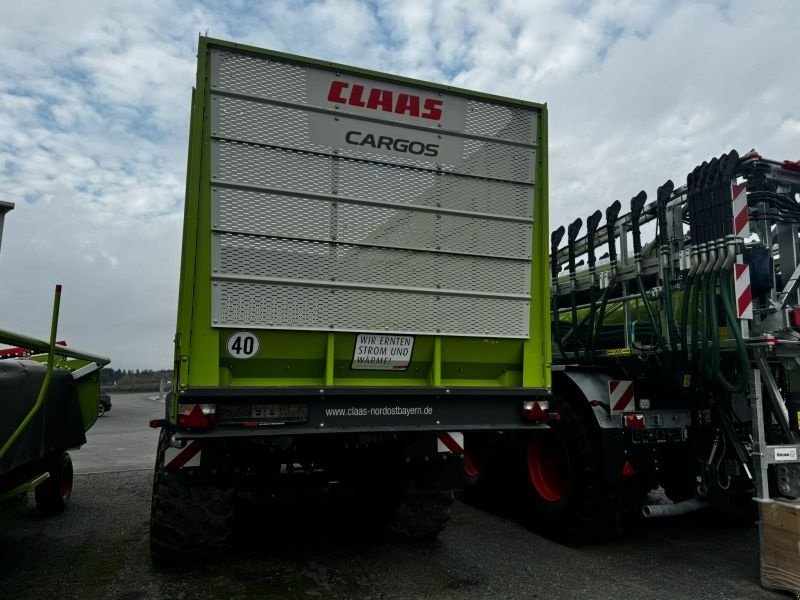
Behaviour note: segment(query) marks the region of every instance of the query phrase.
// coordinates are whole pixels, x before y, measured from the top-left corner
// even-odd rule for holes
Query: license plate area
[[[260,403],[228,405],[218,405],[217,412],[218,421],[222,424],[271,425],[294,423],[302,423],[308,421],[308,405],[304,403],[274,402],[272,403]]]

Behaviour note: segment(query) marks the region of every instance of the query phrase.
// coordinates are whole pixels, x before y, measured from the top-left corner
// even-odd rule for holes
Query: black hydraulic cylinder
[[[642,191],[631,199],[631,226],[633,241],[634,252],[637,257],[640,257],[642,247],[641,242],[640,219],[647,197],[646,192]]]
[[[588,217],[586,222],[587,226],[587,260],[589,269],[594,270],[596,262],[595,249],[595,236],[599,223],[602,218],[602,214],[600,210],[598,210]]]
[[[621,209],[621,204],[619,200],[615,200],[606,210],[606,225],[608,249],[609,259],[612,264],[615,264],[617,260],[616,241],[615,234],[616,223]]]
[[[722,234],[726,236],[734,233],[733,218],[734,220],[732,200],[730,192],[730,184],[736,174],[738,168],[739,160],[738,152],[734,149],[727,154],[727,159],[722,167],[719,195],[721,203],[721,208],[720,212],[721,218]]]
[[[714,180],[718,167],[719,160],[715,157],[708,163],[704,177],[702,177],[701,202],[701,210],[703,214],[703,241],[707,242],[714,239],[714,234],[713,227],[714,227],[712,190]]]
[[[667,218],[666,220],[667,205],[674,189],[674,184],[670,179],[657,189],[657,209],[658,223],[661,245],[665,245],[669,243],[669,238],[667,230]]]
[[[555,281],[561,268],[558,263],[557,254],[558,248],[565,233],[564,225],[559,227],[551,233],[551,276],[554,282]]]
[[[567,231],[568,245],[568,264],[570,276],[574,278],[576,265],[575,259],[576,257],[575,250],[575,243],[583,223],[581,218],[578,218],[570,224]]]
[[[700,164],[694,168],[692,172],[687,175],[687,201],[689,213],[691,242],[696,245],[700,242],[700,218],[698,208],[699,204],[697,199],[698,193],[698,185],[700,178],[702,166]]]

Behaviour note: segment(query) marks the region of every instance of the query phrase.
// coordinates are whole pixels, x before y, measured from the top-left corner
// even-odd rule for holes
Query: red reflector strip
[[[165,467],[174,469],[181,468],[199,453],[201,449],[201,442],[197,440],[193,440],[174,458]]]
[[[753,319],[752,294],[750,279],[749,265],[742,263],[735,263],[735,291],[737,299],[737,305],[738,317],[741,319]]]
[[[542,422],[548,419],[549,401],[524,401],[523,406],[522,415],[524,420],[535,422]]]
[[[626,460],[624,464],[621,472],[622,476],[629,477],[635,475],[635,470],[630,461]]]
[[[452,434],[446,431],[441,431],[436,434],[436,436],[439,440],[448,450],[454,454],[461,454],[464,450],[455,439]],[[457,433],[461,438],[463,444],[463,436]]]
[[[186,414],[182,414],[178,416],[178,424],[183,427],[196,428],[200,428],[209,427],[215,421],[215,415],[213,414],[206,415],[199,404],[195,404],[188,415]]]

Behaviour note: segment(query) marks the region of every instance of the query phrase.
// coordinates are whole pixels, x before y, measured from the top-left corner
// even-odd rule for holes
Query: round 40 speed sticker
[[[260,346],[258,337],[253,333],[246,331],[239,331],[231,335],[227,341],[227,351],[230,356],[237,359],[248,359],[253,357],[258,353]]]

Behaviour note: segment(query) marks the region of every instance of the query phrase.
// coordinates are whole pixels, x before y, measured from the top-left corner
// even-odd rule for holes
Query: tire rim
[[[567,451],[560,437],[554,430],[534,432],[529,439],[527,454],[527,463],[529,478],[535,490],[542,499],[549,502],[555,502],[561,500],[565,495],[569,485],[569,463]]]

